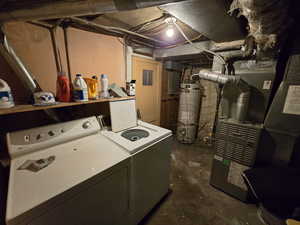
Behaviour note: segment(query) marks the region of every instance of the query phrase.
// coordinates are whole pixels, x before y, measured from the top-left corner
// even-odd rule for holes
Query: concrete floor
[[[174,148],[172,156],[171,187],[172,191],[149,215],[140,225],[264,225],[258,218],[256,206],[251,204],[246,204],[237,200],[210,186],[209,182],[213,153],[213,148],[202,147],[198,144],[186,145],[174,143]]]

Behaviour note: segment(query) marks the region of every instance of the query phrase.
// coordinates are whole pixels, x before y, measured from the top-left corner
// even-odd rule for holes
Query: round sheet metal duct
[[[29,1],[24,1],[15,3],[14,1],[8,2],[2,5],[0,12],[0,21],[3,22],[16,21],[14,20],[23,21],[42,20],[49,19],[64,18],[74,16],[94,15],[119,11],[129,10],[163,5],[164,4],[183,1],[184,0],[83,0],[78,0],[48,1],[33,0]]]
[[[28,69],[23,63],[21,60],[16,54],[14,50],[9,43],[7,39],[5,34],[0,31],[1,40],[0,41],[0,53],[11,67],[14,71],[15,73],[22,82],[27,90],[30,92],[28,93],[33,93],[38,90],[40,90],[40,88],[37,84],[37,83]]]
[[[204,69],[200,70],[198,74],[193,74],[191,79],[195,79],[199,78],[205,80],[211,81],[222,85],[229,84],[235,85],[240,91],[239,98],[238,96],[237,103],[237,114],[235,119],[240,122],[244,122],[245,121],[247,117],[248,109],[250,98],[250,88],[248,84],[243,80],[242,80],[240,76],[235,76],[220,74],[207,70]]]

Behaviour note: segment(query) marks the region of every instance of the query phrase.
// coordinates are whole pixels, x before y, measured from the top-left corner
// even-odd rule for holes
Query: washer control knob
[[[54,136],[55,135],[54,131],[49,131],[48,134],[50,136]]]
[[[42,139],[44,135],[43,134],[39,134],[36,136],[36,140],[38,140]]]
[[[25,135],[24,137],[24,141],[28,143],[29,141],[30,143],[30,136],[29,135]]]
[[[86,122],[84,122],[82,126],[85,130],[86,129],[90,128],[92,124],[88,121]]]

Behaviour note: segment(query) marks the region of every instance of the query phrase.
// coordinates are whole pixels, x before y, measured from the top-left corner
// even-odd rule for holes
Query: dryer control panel
[[[52,125],[39,127],[10,133],[6,135],[9,153],[12,158],[14,158],[17,156],[44,149],[65,142],[74,140],[78,138],[90,135],[99,131],[100,127],[96,117],[90,117],[81,119],[68,122],[60,123]]]

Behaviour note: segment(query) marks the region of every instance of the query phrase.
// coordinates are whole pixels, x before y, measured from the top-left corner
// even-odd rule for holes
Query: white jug
[[[14,102],[13,97],[11,92],[11,88],[8,85],[4,80],[0,79],[0,108],[10,108],[14,106],[15,105]]]
[[[74,101],[79,102],[88,101],[88,88],[86,83],[80,74],[77,74],[73,84],[73,95]]]

